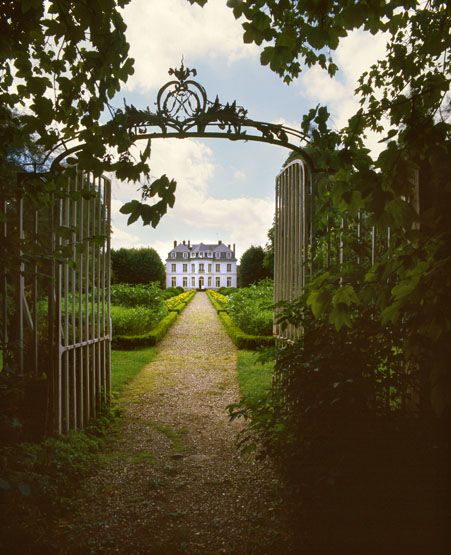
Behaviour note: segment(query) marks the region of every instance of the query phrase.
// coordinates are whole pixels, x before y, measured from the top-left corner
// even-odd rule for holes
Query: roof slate
[[[219,252],[221,255],[220,259],[226,259],[226,253],[231,251],[232,257],[227,259],[229,261],[236,261],[236,258],[233,252],[233,250],[223,243],[207,244],[202,243],[196,244],[192,244],[189,248],[187,244],[181,243],[177,244],[174,248],[169,251],[167,261],[176,260],[181,259],[184,252],[188,252],[201,253],[210,252],[215,253]],[[176,253],[175,259],[171,257],[171,253]],[[212,258],[214,259],[214,255]]]

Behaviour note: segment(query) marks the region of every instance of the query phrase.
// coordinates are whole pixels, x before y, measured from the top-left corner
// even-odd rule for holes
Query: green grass
[[[258,356],[254,351],[239,350],[237,354],[237,373],[241,396],[247,398],[251,401],[257,401],[265,397],[268,391],[271,387],[274,364],[273,362],[268,362],[262,363],[258,362]]]
[[[130,351],[112,350],[112,392],[116,395],[120,395],[129,381],[147,364],[153,360],[156,354],[156,347],[144,347],[146,348],[136,349]]]

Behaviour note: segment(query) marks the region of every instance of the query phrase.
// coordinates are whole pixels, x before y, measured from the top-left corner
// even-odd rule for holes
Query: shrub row
[[[119,335],[113,336],[112,347],[115,349],[129,350],[146,346],[155,346],[164,336],[170,327],[175,321],[179,313],[187,304],[195,295],[195,291],[190,291],[182,294],[185,295],[181,310],[171,310],[156,326],[146,333],[139,335]]]
[[[165,305],[169,311],[173,311],[178,313],[182,312],[187,305],[194,296],[196,291],[191,290],[182,293],[165,301]]]
[[[254,350],[262,346],[270,346],[274,345],[274,337],[270,336],[262,336],[247,334],[237,327],[228,314],[224,311],[219,311],[218,315],[234,344],[240,349]]]
[[[127,306],[115,305],[111,305],[111,314],[113,331],[113,335],[137,335],[143,333],[152,328],[167,315],[168,309],[163,304],[150,308],[143,306],[137,306],[131,307]]]
[[[111,286],[111,303],[114,305],[119,305],[129,307],[144,306],[148,308],[153,308],[160,307],[162,303],[162,291],[158,283],[151,283],[147,284],[132,285],[124,284],[116,284]]]
[[[238,289],[234,287],[221,287],[216,291],[222,295],[227,296],[231,295],[231,294],[236,292]]]
[[[112,343],[112,347],[115,349],[129,350],[146,346],[154,346],[162,339],[167,332],[170,326],[173,324],[177,317],[177,312],[169,312],[155,327],[148,332],[140,335],[119,335],[113,336]]]
[[[227,311],[234,322],[240,329],[249,334],[263,336],[267,336],[272,335],[273,325],[273,283],[269,280],[265,280],[260,282],[238,290],[228,297],[229,301],[227,307]]]
[[[235,345],[240,349],[248,349],[253,350],[261,346],[270,346],[274,344],[274,339],[272,336],[256,335],[249,334],[241,330],[233,321],[227,313],[228,298],[213,290],[207,290],[207,295],[216,311],[226,330]]]
[[[226,312],[227,310],[228,298],[214,290],[207,290],[207,294],[213,306],[217,312]]]
[[[162,296],[164,300],[170,299],[183,293],[184,291],[183,287],[179,286],[175,286],[177,287],[169,287],[161,291]]]

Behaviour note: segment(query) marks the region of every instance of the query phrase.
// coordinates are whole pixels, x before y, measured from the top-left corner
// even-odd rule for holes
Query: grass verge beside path
[[[146,348],[136,349],[128,351],[116,350],[112,350],[112,392],[114,396],[119,396],[127,384],[143,367],[154,359],[157,351],[156,347],[144,347]]]
[[[238,381],[242,398],[247,398],[251,402],[256,402],[266,397],[267,394],[271,387],[274,365],[273,361],[262,363],[258,361],[258,354],[252,351],[244,350],[238,350],[237,369]]]

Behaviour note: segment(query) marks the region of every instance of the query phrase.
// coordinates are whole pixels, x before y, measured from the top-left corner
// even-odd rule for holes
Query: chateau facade
[[[174,247],[168,254],[166,261],[166,287],[180,286],[186,289],[217,289],[221,287],[237,287],[237,261],[235,255],[235,245],[225,245],[220,241],[216,244],[191,244],[189,240],[178,244],[174,240]]]

